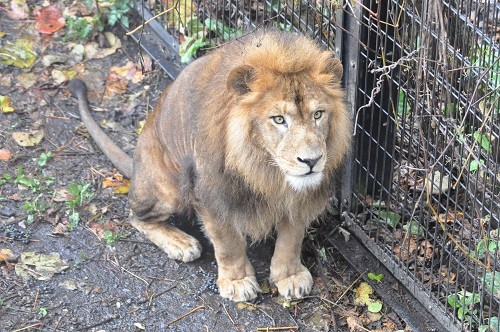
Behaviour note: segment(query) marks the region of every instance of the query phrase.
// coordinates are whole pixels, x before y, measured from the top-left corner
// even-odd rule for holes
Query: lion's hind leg
[[[201,245],[195,238],[179,229],[165,222],[160,222],[142,221],[132,216],[131,225],[147,237],[152,242],[165,252],[169,258],[186,262],[192,261],[200,257],[202,249]]]

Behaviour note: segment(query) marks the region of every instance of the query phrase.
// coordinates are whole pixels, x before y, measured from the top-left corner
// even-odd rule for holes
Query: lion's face
[[[256,127],[262,146],[270,155],[273,163],[280,169],[289,185],[297,191],[318,186],[321,182],[325,165],[328,158],[328,153],[326,149],[326,139],[328,135],[330,112],[326,104],[313,97],[306,97],[298,103],[294,100],[282,100],[273,102],[267,106],[258,121]]]
[[[285,75],[273,78],[270,85],[270,79],[266,77],[266,85],[260,88],[253,86],[251,91],[246,94],[246,98],[239,106],[239,115],[231,120],[229,125],[232,140],[240,141],[239,147],[240,155],[242,150],[251,148],[253,156],[258,158],[248,158],[247,163],[259,161],[278,169],[287,184],[296,191],[300,191],[317,188],[321,184],[328,163],[336,163],[338,157],[332,153],[332,139],[335,135],[334,124],[345,111],[341,93],[334,97],[306,75]],[[346,131],[347,127],[341,130]]]

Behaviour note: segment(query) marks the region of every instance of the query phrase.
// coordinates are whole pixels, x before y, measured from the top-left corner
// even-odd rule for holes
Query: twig
[[[338,303],[347,292],[360,280],[363,275],[364,274],[360,274],[347,288],[337,299],[334,303],[331,304],[336,305],[338,305]],[[324,300],[327,300],[325,299],[321,298]],[[325,301],[328,302],[330,301]]]
[[[110,262],[117,267],[118,267],[123,271],[129,274],[145,283],[148,287],[149,286],[149,282],[137,275],[121,266],[117,263],[109,259]]]
[[[167,289],[162,291],[157,294],[155,294],[153,293],[150,297],[145,299],[146,300],[142,300],[138,302],[136,303],[138,304],[142,304],[146,302],[150,302],[151,303],[153,299],[153,298],[157,297],[156,298],[173,289],[177,287],[177,285],[173,285],[172,287],[167,288]],[[150,305],[149,303],[148,307]]]
[[[176,8],[176,6],[172,6],[172,7],[167,9],[162,12],[159,13],[141,24],[137,27],[131,31],[126,33],[127,37],[128,36],[134,33],[140,29],[141,29],[155,19],[160,16],[167,13]]]
[[[101,321],[96,323],[89,326],[84,327],[77,329],[77,331],[90,330],[93,328],[103,324],[105,324],[113,320],[119,316],[116,315],[114,315],[110,317]]]
[[[234,321],[228,312],[224,304],[223,303],[223,308],[226,314],[233,325],[234,326],[236,325]]]
[[[299,327],[297,326],[284,326],[282,327],[261,327],[257,328],[257,331],[276,331],[293,330],[298,330]]]
[[[205,309],[205,306],[203,305],[196,307],[188,312],[175,319],[168,322],[165,326],[167,327],[184,318],[192,314],[197,311],[202,310],[200,309]]]
[[[14,330],[11,332],[17,332],[22,331],[38,326],[42,325],[44,324],[40,322],[40,323],[33,324],[19,329]]]

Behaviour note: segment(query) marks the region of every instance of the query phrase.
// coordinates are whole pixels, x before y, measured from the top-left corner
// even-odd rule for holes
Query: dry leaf
[[[104,32],[104,35],[110,46],[109,48],[100,48],[97,42],[92,42],[85,45],[84,48],[85,52],[84,53],[86,59],[98,59],[103,58],[115,53],[121,47],[121,43],[120,39],[110,32]]]
[[[105,89],[104,93],[104,97],[108,98],[112,98],[116,95],[120,95],[124,93],[125,93],[126,90],[128,85],[128,80],[116,74],[111,72],[108,77],[106,81]]]
[[[367,282],[362,282],[358,287],[354,289],[355,295],[354,304],[357,305],[364,306],[366,305],[369,312],[374,313],[379,313],[382,308],[382,303],[378,300],[374,300],[369,297],[374,293],[373,289]]]
[[[0,111],[3,113],[10,113],[14,111],[14,109],[12,106],[12,102],[10,97],[0,95]]]
[[[144,126],[146,122],[145,120],[141,120],[140,122],[139,120],[139,127],[135,130],[138,135],[139,133],[139,136],[142,132],[144,128]]]
[[[18,85],[24,89],[27,89],[33,86],[37,81],[37,76],[33,73],[30,72],[26,73],[20,73],[17,77]]]
[[[0,263],[7,262],[12,262],[16,260],[16,255],[9,249],[1,249],[0,252]]]
[[[0,149],[0,161],[8,161],[11,157],[11,151],[5,148],[4,149]]]
[[[403,261],[406,261],[413,258],[415,255],[417,248],[417,243],[415,239],[413,237],[406,235],[404,239],[402,244],[398,244],[394,247],[393,252],[393,253]]]
[[[350,331],[352,332],[365,331],[367,331],[366,330],[356,318],[352,316],[348,316],[350,317],[347,317],[346,321]]]
[[[426,178],[425,181],[425,187],[427,191],[428,192],[432,194],[438,194],[444,192],[445,192],[450,188],[451,184],[450,178],[449,174],[443,175],[442,174],[439,170],[437,170],[433,173],[429,173]]]
[[[103,223],[96,223],[92,224],[90,228],[93,233],[100,239],[104,239],[106,234],[106,231],[110,231],[114,233],[118,231],[116,224],[115,224],[110,221],[106,221]]]
[[[24,279],[29,279],[31,276],[38,280],[49,280],[54,274],[59,273],[69,267],[65,261],[61,259],[59,253],[53,253],[47,254],[32,252],[26,252],[22,253],[19,261],[15,267],[16,274],[20,276]]]
[[[62,71],[57,69],[52,69],[51,74],[52,78],[57,85],[61,85],[63,83],[68,81],[77,75],[77,72],[74,70],[66,70]]]
[[[146,329],[144,325],[140,323],[134,323],[134,326],[139,329],[141,330],[145,330]]]
[[[110,68],[110,73],[114,73],[121,77],[133,82],[133,83],[137,83],[141,82],[144,78],[144,76],[141,71],[135,65],[132,61],[128,61],[125,65],[120,67],[114,66]]]
[[[65,19],[61,15],[59,10],[53,6],[47,6],[39,10],[36,15],[36,22],[35,26],[36,30],[43,34],[51,34],[61,29],[65,26]]]
[[[29,68],[36,62],[37,56],[33,48],[33,41],[29,39],[25,38],[16,39],[16,43],[6,42],[4,46],[0,48],[0,64],[7,65],[11,65],[20,68]]]
[[[22,20],[27,19],[29,16],[29,8],[27,5],[25,0],[11,0],[11,10],[7,12],[9,16],[13,19],[17,19]]]
[[[34,130],[30,132],[12,132],[12,136],[18,145],[25,147],[32,147],[40,143],[44,135],[44,131],[42,130]]]

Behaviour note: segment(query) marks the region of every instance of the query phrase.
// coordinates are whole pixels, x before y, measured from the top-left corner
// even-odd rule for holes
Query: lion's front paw
[[[202,249],[200,243],[194,238],[188,235],[183,238],[169,239],[169,241],[166,241],[160,246],[167,254],[171,259],[179,260],[185,262],[190,262],[197,259],[201,256]]]
[[[297,273],[280,280],[270,280],[278,289],[279,293],[288,299],[299,299],[309,294],[312,288],[313,284],[313,279],[311,273],[305,268]]]
[[[219,288],[220,295],[225,298],[229,299],[236,302],[247,301],[257,298],[257,293],[261,291],[256,279],[255,276],[248,276],[241,279],[234,280],[224,279],[218,279],[217,284]]]

